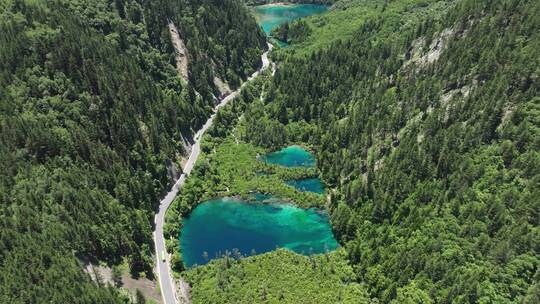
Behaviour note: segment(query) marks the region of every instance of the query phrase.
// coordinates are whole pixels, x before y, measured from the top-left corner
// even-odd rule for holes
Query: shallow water
[[[284,6],[277,5],[271,6],[269,5],[257,6],[252,9],[259,24],[267,35],[269,35],[273,29],[286,22],[288,22],[311,15],[320,14],[326,11],[328,7],[324,5],[304,4],[298,5],[282,5]]]
[[[290,146],[280,150],[276,152],[270,153],[261,158],[268,163],[272,164],[276,164],[288,167],[315,167],[316,162],[314,156],[309,152],[301,147],[297,146]]]
[[[220,198],[203,203],[197,207],[185,221],[181,233],[180,241],[183,260],[186,267],[205,264],[211,259],[222,256],[225,252],[237,249],[244,256],[272,251],[278,247],[287,248],[300,254],[323,253],[337,248],[338,244],[333,235],[328,219],[326,215],[314,209],[301,209],[285,203],[260,203],[256,202],[248,203],[238,199],[230,198]],[[260,196],[258,200],[268,200],[269,196]]]
[[[323,184],[319,178],[309,178],[307,179],[303,179],[287,181],[287,184],[294,187],[298,190],[304,192],[313,192],[319,194],[323,194],[325,190]]]

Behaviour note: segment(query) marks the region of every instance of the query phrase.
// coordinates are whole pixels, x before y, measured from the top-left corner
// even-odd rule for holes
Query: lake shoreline
[[[179,237],[181,251],[184,268],[188,269],[196,265],[203,265],[214,259],[219,259],[223,253],[236,251],[244,256],[250,256],[250,252],[254,250],[259,253],[269,252],[279,248],[286,248],[297,253],[305,255],[312,250],[316,253],[322,253],[338,248],[339,244],[334,236],[328,213],[314,208],[304,209],[276,198],[264,196],[255,198],[254,202],[227,197],[206,201],[198,205],[183,223]]]

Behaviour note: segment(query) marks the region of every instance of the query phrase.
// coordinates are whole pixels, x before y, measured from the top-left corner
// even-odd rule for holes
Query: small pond
[[[257,201],[249,203],[236,198],[221,198],[208,201],[201,204],[195,208],[189,217],[185,219],[181,233],[180,240],[183,260],[186,267],[205,264],[211,259],[222,256],[226,251],[232,252],[235,248],[244,256],[272,251],[279,247],[288,249],[301,254],[315,254],[333,250],[339,246],[333,235],[327,214],[314,209],[302,209],[278,200],[267,195],[254,196]]]
[[[285,5],[279,4],[271,4],[267,5],[262,5],[253,7],[254,14],[257,21],[267,36],[270,35],[271,31],[280,25],[286,22],[290,22],[297,19],[309,16],[324,13],[328,8],[329,6],[312,4],[289,4]],[[281,47],[287,47],[287,43],[274,39],[273,38],[273,43],[278,45]]]
[[[305,179],[302,179],[286,181],[288,185],[292,186],[298,190],[304,192],[313,192],[319,194],[324,194],[325,189],[323,184],[319,178],[309,178]]]
[[[276,152],[270,153],[262,157],[261,159],[266,162],[270,164],[274,164],[281,165],[287,167],[315,167],[316,162],[315,158],[311,153],[299,146],[290,146],[280,150]]]

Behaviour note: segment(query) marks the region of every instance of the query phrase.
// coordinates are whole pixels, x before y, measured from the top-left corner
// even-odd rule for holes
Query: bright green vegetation
[[[318,175],[316,168],[302,167],[288,167],[262,162],[259,158],[265,154],[267,150],[245,142],[243,124],[238,124],[240,117],[247,109],[251,108],[256,96],[260,96],[263,83],[270,76],[266,74],[248,85],[241,93],[239,97],[218,112],[214,124],[207,134],[203,139],[202,153],[193,171],[187,180],[181,192],[171,206],[168,212],[164,232],[168,240],[167,247],[173,254],[173,268],[178,271],[183,269],[183,264],[180,252],[179,243],[174,241],[178,236],[184,220],[199,203],[216,197],[233,196],[239,196],[246,200],[252,199],[254,193],[268,193],[303,208],[325,208],[326,198],[315,193],[299,191],[285,182],[290,180],[312,178]],[[302,149],[302,157],[307,152]],[[237,126],[234,130],[231,126]]]
[[[280,61],[274,78],[267,74],[248,86],[232,104],[220,112],[203,145],[204,154],[169,213],[166,234],[176,270],[183,268],[177,238],[184,218],[201,202],[216,197],[237,195],[248,198],[250,191],[265,192],[303,207],[325,208],[342,249],[337,253],[307,257],[282,250],[237,261],[227,257],[187,272],[196,302],[304,302],[359,302],[367,298],[383,303],[540,303],[540,282],[540,81],[540,2],[531,0],[392,0],[340,0],[327,13],[293,22],[277,30],[293,47],[277,51],[274,58]],[[168,182],[166,162],[176,162],[184,143],[208,116],[217,90],[213,80],[217,74],[235,88],[258,66],[266,37],[241,1],[44,0],[3,0],[0,5],[0,273],[0,303],[122,303],[128,300],[116,290],[91,282],[75,256],[85,253],[113,265],[126,259],[132,273],[151,272],[152,216]],[[316,154],[318,168],[289,168],[261,163],[256,157],[292,144],[303,144]],[[174,68],[174,53],[167,29],[168,19],[178,25],[191,57],[189,81],[181,80]],[[331,189],[328,202],[322,195],[297,190],[285,181],[321,176]]]
[[[499,0],[495,1],[339,1],[332,12],[306,20],[313,28],[304,43],[276,57],[281,60],[276,76],[267,83],[263,101],[255,101],[241,124],[243,138],[258,145],[303,141],[316,153],[318,165],[327,184],[335,188],[328,207],[332,224],[354,270],[356,281],[364,286],[370,297],[384,303],[540,303],[540,186],[540,84],[538,80],[540,68],[540,3],[536,1]]]
[[[334,250],[337,246],[327,216],[312,209],[305,210],[271,197],[258,195],[253,201],[247,202],[239,199],[227,197],[211,200],[198,205],[184,222],[180,235],[180,243],[183,261],[186,267],[206,264],[210,259],[219,258],[228,253],[232,253],[234,258],[272,251],[278,247],[285,248],[301,254],[314,254],[323,253]]]
[[[247,113],[261,107],[257,101],[268,75],[268,73],[247,86],[236,100],[218,112],[215,123],[203,140],[203,155],[167,214],[165,230],[168,248],[172,253],[173,270],[181,271],[185,263],[182,259],[183,249],[175,239],[182,227],[189,227],[190,216],[199,210],[199,203],[215,197],[239,194],[246,200],[267,201],[271,196],[252,193],[254,189],[259,192],[268,192],[304,207],[316,206],[323,209],[326,200],[318,194],[298,191],[285,182],[295,179],[302,180],[316,175],[317,171],[313,168],[270,165],[258,160],[266,151],[246,142],[247,136],[245,128]],[[304,301],[311,303],[368,303],[365,290],[360,284],[354,283],[355,277],[343,251],[338,248],[338,252],[306,257],[289,251],[279,250],[265,254],[239,259],[240,251],[223,252],[224,258],[211,261],[207,264],[182,272],[182,276],[191,283],[191,295],[194,303],[253,303],[269,301],[273,303],[296,303]],[[227,202],[218,201],[224,205],[210,211],[216,214],[212,217],[229,225],[236,224],[238,210],[225,211]],[[213,227],[208,219],[196,226],[193,233],[217,242],[221,231],[207,231]],[[323,237],[319,232],[314,239],[319,243],[326,238],[326,244],[321,252],[336,245],[325,221],[320,223],[318,214],[315,227],[324,228]],[[301,216],[285,220],[284,229],[290,229],[298,219],[305,218],[312,210],[305,211],[288,206]],[[238,244],[252,255],[251,248],[265,239],[254,237]],[[313,157],[303,149],[296,147],[291,151],[300,152],[302,160]],[[268,230],[273,226],[265,224]],[[201,254],[203,261],[207,255]],[[278,145],[279,141],[270,143]],[[294,129],[302,129],[299,125]]]
[[[342,0],[336,2],[324,15],[311,17],[287,24],[285,28],[277,29],[277,35],[288,37],[287,41],[292,43],[296,47],[290,53],[294,54],[305,55],[329,46],[339,41],[346,41],[350,39],[358,39],[358,33],[363,28],[369,27],[371,22],[382,22],[396,26],[413,26],[428,18],[437,19],[454,5],[455,1],[419,0],[379,1],[369,0]],[[389,34],[389,28],[382,28],[377,31],[377,36],[382,38]]]
[[[229,137],[212,148],[208,146],[210,141],[216,137],[208,137],[204,150],[212,153],[202,155],[192,173],[186,182],[181,192],[168,211],[164,232],[167,237],[176,239],[183,224],[183,218],[187,217],[199,203],[216,197],[231,196],[239,196],[245,199],[249,199],[253,192],[260,193],[270,193],[279,198],[292,202],[298,206],[306,208],[313,207],[324,208],[325,198],[317,194],[309,192],[302,192],[286,184],[287,180],[313,177],[317,175],[316,170],[312,168],[287,168],[276,165],[270,166],[256,159],[258,154],[263,154],[265,150],[246,143],[237,143]],[[167,245],[174,254],[174,268],[180,271],[183,267],[178,242],[171,240]]]
[[[198,267],[183,273],[185,277],[192,287],[191,292],[193,303],[319,303],[344,303],[359,304],[370,303],[368,296],[359,284],[354,282],[354,271],[346,261],[346,252],[339,250],[324,255],[302,256],[286,250],[280,249],[275,251],[238,260],[229,257],[211,262],[203,267]]]
[[[260,55],[265,47],[265,38],[246,8],[236,1],[159,1],[119,0],[112,1],[62,0],[55,1],[5,0],[0,3],[0,221],[0,303],[125,303],[126,298],[113,289],[92,282],[78,261],[76,255],[91,255],[110,264],[117,264],[125,258],[133,275],[152,271],[152,227],[155,208],[170,181],[165,163],[176,162],[176,156],[183,152],[182,142],[208,118],[216,89],[211,76],[220,75],[234,87],[260,64]],[[190,82],[182,81],[174,68],[174,54],[167,27],[168,19],[182,29],[191,58]]]
[[[271,193],[279,197],[291,199],[297,204],[303,207],[324,207],[324,199],[317,195],[298,191],[286,185],[285,181],[293,179],[301,179],[316,176],[316,169],[292,168],[286,168],[276,165],[267,165],[257,159],[257,155],[262,154],[264,150],[247,143],[241,143],[237,144],[228,139],[214,149],[213,153],[204,156],[198,165],[193,180],[202,179],[197,182],[203,189],[203,198],[210,198],[223,195],[240,195],[244,197],[252,192]]]

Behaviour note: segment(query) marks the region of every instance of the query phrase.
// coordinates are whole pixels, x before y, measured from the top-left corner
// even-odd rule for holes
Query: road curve
[[[163,233],[163,227],[165,219],[165,214],[167,210],[177,194],[184,184],[187,177],[191,172],[200,153],[200,141],[203,135],[212,124],[216,114],[219,109],[227,104],[231,100],[235,98],[246,84],[253,79],[258,76],[260,72],[266,69],[270,64],[268,57],[268,53],[272,49],[272,45],[268,44],[269,49],[262,56],[262,67],[248,78],[248,80],[239,88],[222,99],[215,107],[213,113],[199,131],[195,133],[193,146],[189,157],[183,169],[183,173],[160,203],[159,211],[155,216],[155,229],[153,234],[156,252],[156,267],[162,296],[164,304],[174,304],[178,303],[175,293],[175,286],[170,272],[169,257],[166,253],[164,262],[161,257],[162,252],[166,252],[165,241]],[[183,303],[189,303],[189,295],[187,289],[183,288],[180,297]]]

